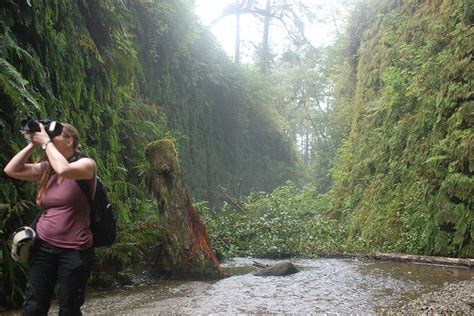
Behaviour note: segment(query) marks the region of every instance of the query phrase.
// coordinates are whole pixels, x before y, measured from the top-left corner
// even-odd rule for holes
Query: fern
[[[474,205],[474,177],[465,175],[460,173],[454,173],[449,175],[441,184],[441,190],[450,196],[455,197],[471,205]]]
[[[14,101],[15,101],[20,108],[19,113],[25,115],[40,111],[41,108],[36,100],[27,89],[26,87],[28,83],[16,69],[9,63],[4,59],[0,57],[0,83],[4,93]],[[29,104],[32,108],[28,106]]]

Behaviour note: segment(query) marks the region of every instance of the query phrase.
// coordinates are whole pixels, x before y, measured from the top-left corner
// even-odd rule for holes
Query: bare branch
[[[239,202],[235,199],[234,199],[225,193],[224,188],[221,186],[219,186],[219,188],[221,192],[226,199],[228,201],[235,207],[240,211],[243,213],[245,213],[244,209],[242,207]]]
[[[273,17],[272,15],[267,14],[266,10],[261,9],[257,8],[237,7],[233,5],[229,5],[231,6],[226,7],[220,15],[210,22],[210,26],[218,22],[225,17],[240,14],[240,15],[245,14],[251,14],[261,16],[268,16]]]

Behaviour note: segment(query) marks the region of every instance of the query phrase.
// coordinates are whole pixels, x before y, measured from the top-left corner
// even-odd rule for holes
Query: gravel
[[[433,315],[448,315],[474,315],[474,279],[453,283],[445,284],[442,289],[429,293],[423,294],[418,298],[408,303],[404,306],[393,311],[394,313],[399,314]]]

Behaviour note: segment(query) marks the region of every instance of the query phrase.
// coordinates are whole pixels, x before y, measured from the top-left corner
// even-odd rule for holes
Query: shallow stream
[[[289,259],[301,272],[289,276],[281,277],[258,277],[251,273],[259,268],[253,267],[253,258],[235,258],[224,263],[223,266],[230,277],[216,281],[167,281],[159,280],[152,284],[101,292],[90,291],[83,309],[85,314],[104,315],[126,314],[131,315],[158,314],[258,314],[281,313],[303,314],[312,313],[380,313],[402,305],[424,293],[438,289],[446,283],[474,279],[474,269],[368,260],[364,259]],[[271,265],[282,261],[258,259],[258,262]],[[57,305],[53,305],[50,315],[57,314]]]

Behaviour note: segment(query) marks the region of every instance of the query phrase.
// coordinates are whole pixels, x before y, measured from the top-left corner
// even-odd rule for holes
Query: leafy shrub
[[[313,256],[319,252],[332,252],[340,250],[341,241],[345,231],[336,221],[332,220],[326,215],[331,202],[323,195],[317,195],[314,187],[297,188],[293,183],[289,182],[287,184],[276,189],[270,194],[261,192],[251,194],[243,203],[243,212],[234,208],[229,204],[225,204],[218,212],[212,212],[203,204],[197,205],[205,220],[209,235],[214,248],[217,254],[222,257],[242,256],[246,255],[263,258],[280,258],[296,256],[309,257]]]

